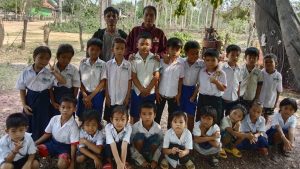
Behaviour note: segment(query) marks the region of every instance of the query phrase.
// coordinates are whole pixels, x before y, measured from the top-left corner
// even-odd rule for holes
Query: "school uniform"
[[[39,72],[34,72],[33,65],[29,65],[31,66],[26,67],[20,75],[18,81],[17,79],[16,88],[19,90],[26,90],[26,103],[32,110],[32,115],[28,115],[26,114],[29,120],[29,125],[28,132],[33,134],[32,135],[33,140],[37,140],[41,136],[42,136],[47,125],[50,119],[50,102],[49,89],[51,88],[54,81],[55,77],[48,68],[44,68]]]
[[[260,148],[268,148],[268,142],[267,137],[265,133],[266,129],[265,125],[265,121],[264,117],[260,116],[256,121],[255,123],[252,122],[250,118],[250,114],[247,114],[244,119],[241,123],[241,127],[240,128],[241,132],[246,133],[250,133],[255,134],[259,132],[262,132],[262,135],[259,136],[256,143],[255,144],[251,144],[249,140],[250,139],[245,139],[239,144],[237,146],[238,149],[246,149],[250,150]]]
[[[240,92],[241,102],[245,107],[249,109],[255,98],[256,92],[258,86],[263,84],[263,80],[262,71],[257,67],[253,68],[250,72],[247,68],[246,64],[245,64],[241,66],[241,76],[242,80],[240,86]]]
[[[152,160],[158,162],[159,158],[161,154],[161,145],[163,138],[163,133],[160,125],[157,123],[153,121],[153,123],[150,129],[149,130],[145,129],[143,125],[142,120],[137,121],[132,127],[131,142],[136,142],[140,141],[144,142],[142,150],[140,153],[134,146],[131,147],[132,159],[134,159],[138,165],[142,165],[144,161],[151,162]],[[152,155],[151,148],[152,146],[156,146],[157,150]]]
[[[112,152],[110,144],[115,143],[119,154],[121,157],[121,151],[122,142],[126,142],[128,143],[127,150],[127,155],[126,160],[127,162],[130,158],[130,151],[129,147],[131,134],[132,132],[132,126],[131,128],[130,124],[126,124],[126,125],[123,129],[123,130],[118,133],[112,123],[110,123],[105,126],[105,130],[106,144],[104,148],[104,152],[105,158],[114,158]]]
[[[271,74],[267,73],[265,69],[262,70],[263,79],[263,83],[259,99],[259,101],[262,105],[264,109],[264,113],[268,114],[269,115],[273,114],[274,109],[277,96],[277,93],[281,93],[283,91],[282,82],[282,77],[280,73],[276,70]]]
[[[179,60],[179,58],[172,63],[168,64],[165,63],[163,59],[162,58],[160,64],[161,66],[160,73],[159,92],[161,99],[160,103],[157,103],[157,113],[155,119],[156,123],[160,123],[161,118],[166,102],[168,102],[168,111],[169,117],[176,111],[180,109],[178,105],[178,103],[176,103],[175,97],[178,93],[178,88],[179,80],[183,78],[184,76],[184,68],[182,64]],[[172,118],[168,118],[168,125],[169,125],[171,121],[170,119]]]
[[[192,65],[189,64],[186,58],[183,62],[184,70],[184,75],[181,95],[180,106],[181,111],[185,112],[189,115],[191,116],[195,116],[195,113],[197,104],[197,100],[196,98],[194,102],[189,101],[195,91],[196,90],[196,86],[200,70],[203,68],[204,68],[204,61],[202,60],[198,60]]]
[[[219,143],[219,147],[214,147],[208,142],[198,143],[194,143],[194,149],[199,153],[206,156],[209,155],[213,155],[219,153],[220,149],[221,151],[221,146],[220,139],[221,141],[221,136],[218,138],[214,140]],[[210,136],[214,135],[216,132],[220,132],[220,129],[218,125],[217,124],[213,124],[207,131],[205,134],[205,135],[209,137]],[[200,127],[201,123],[201,121],[199,121],[194,124],[193,132],[193,136],[196,137],[197,137],[202,135]]]
[[[226,75],[224,71],[220,70],[218,70],[214,72],[209,72],[204,68],[200,70],[198,78],[199,89],[199,93],[197,107],[197,112],[196,121],[199,121],[201,113],[200,110],[202,107],[210,105],[211,106],[215,108],[217,112],[217,122],[219,123],[221,120],[223,116],[222,100],[221,96],[222,96],[224,92],[219,90],[215,84],[210,82],[210,78],[214,77],[216,79],[221,83],[226,86],[227,86],[227,84]]]
[[[154,73],[159,71],[159,62],[154,58],[156,57],[152,54],[154,53],[149,53],[149,54],[145,60],[144,62],[143,58],[140,55],[138,52],[131,63],[132,68],[132,72],[136,74],[137,78],[141,84],[145,88],[149,85],[153,78]],[[139,118],[139,107],[142,103],[147,101],[150,102],[154,103],[155,101],[155,88],[154,88],[150,91],[150,95],[149,95],[145,97],[140,96],[140,92],[138,88],[133,84],[133,88],[131,96],[131,101],[130,114],[132,117]]]
[[[275,112],[272,120],[272,124],[271,127],[266,133],[268,137],[269,144],[272,145],[273,143],[273,137],[276,132],[278,132],[276,128],[277,124],[278,125],[281,127],[284,134],[288,134],[289,129],[292,128],[296,128],[297,124],[297,117],[294,115],[290,116],[286,121],[285,124],[280,112]]]
[[[17,169],[22,168],[27,161],[29,155],[34,155],[36,152],[36,147],[34,142],[32,138],[30,133],[25,133],[24,138],[24,139],[22,142],[22,147],[15,156],[12,163],[15,169],[16,168]],[[14,143],[8,134],[5,134],[0,140],[0,167],[4,162],[5,164],[5,160],[10,153],[15,150],[15,145]]]
[[[186,128],[184,130],[180,137],[181,138],[178,138],[174,130],[171,127],[165,134],[163,144],[163,148],[170,149],[174,147],[176,147],[182,150],[187,149],[192,150],[193,148],[193,141],[191,132]],[[180,158],[178,154],[175,155],[171,154],[169,155],[165,155],[165,157],[169,164],[174,168],[176,168],[179,164],[183,164],[187,163],[190,159],[190,158],[189,154],[181,158]]]
[[[240,122],[238,122],[234,124],[232,122],[229,115],[227,116],[225,116],[222,120],[220,124],[221,134],[221,140],[229,140],[228,143],[228,144],[222,146],[228,148],[232,148],[235,142],[236,142],[236,138],[227,131],[226,132],[226,128],[232,128],[234,131],[239,132],[240,132]]]
[[[88,95],[92,93],[96,88],[99,85],[100,81],[106,79],[106,67],[105,62],[101,60],[98,58],[95,63],[91,66],[90,59],[90,58],[84,60],[80,63],[79,70],[81,81],[86,90]],[[94,109],[99,112],[99,116],[102,120],[103,103],[105,96],[105,90],[102,90],[99,92],[93,97],[92,102],[92,109]],[[81,118],[83,113],[86,109],[83,102],[83,96],[81,92],[80,93],[78,99],[77,111],[76,113],[79,118]]]
[[[74,118],[72,116],[65,124],[61,125],[61,115],[57,115],[53,117],[52,117],[48,125],[45,130],[45,133],[51,134],[52,135],[51,139],[41,146],[39,146],[39,150],[40,154],[49,154],[53,156],[56,156],[67,153],[68,155],[71,151],[71,145],[77,145],[79,142],[79,129],[77,124]]]
[[[110,107],[106,106],[105,107],[104,118],[106,121],[110,121],[110,116],[112,109],[118,105],[123,105],[125,99],[128,91],[128,83],[131,79],[131,66],[130,62],[124,59],[123,59],[121,64],[119,66],[114,58],[113,60],[109,60],[106,64],[106,73],[108,89],[108,92],[110,100]]]
[[[85,130],[81,129],[80,130],[79,135],[79,139],[85,139],[94,144],[97,146],[102,146],[104,143],[104,136],[102,132],[98,130],[96,132],[93,136],[87,133]],[[78,146],[78,150],[77,155],[84,155],[80,152],[80,148],[86,147],[87,149],[86,145],[82,144],[79,144]],[[94,150],[89,150],[93,153],[95,154],[97,154],[92,151]],[[97,155],[99,155],[98,153]]]
[[[73,65],[72,64],[68,64],[65,69],[61,71],[58,68],[56,63],[56,70],[60,71],[60,74],[63,76],[66,81],[66,84],[60,84],[55,78],[53,86],[53,91],[56,103],[60,103],[62,97],[68,95],[75,97],[77,97],[78,96],[74,96],[74,88],[80,88],[81,85],[79,72],[77,68]],[[54,108],[53,108],[51,113],[52,113],[53,117],[55,115],[60,115],[60,111]]]
[[[225,114],[228,115],[232,107],[238,103],[239,95],[238,91],[239,89],[239,85],[242,80],[241,77],[241,70],[238,66],[234,67],[232,67],[227,63],[229,62],[225,62],[221,67],[221,68],[225,73],[227,82],[231,82],[229,83],[228,83],[223,95],[222,94],[223,104],[223,111],[225,111]]]

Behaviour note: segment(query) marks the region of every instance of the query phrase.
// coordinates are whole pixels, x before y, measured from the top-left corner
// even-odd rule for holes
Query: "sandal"
[[[236,148],[228,149],[230,148],[224,148],[224,150],[228,153],[230,153],[234,156],[238,158],[241,158],[242,156],[241,152]]]
[[[164,158],[161,162],[160,167],[162,169],[169,169],[169,165],[167,160],[165,159]]]
[[[227,159],[227,155],[225,149],[224,151],[223,147],[219,153],[219,156],[222,158]]]
[[[195,165],[194,164],[190,159],[185,165],[186,168],[189,169],[195,169]]]

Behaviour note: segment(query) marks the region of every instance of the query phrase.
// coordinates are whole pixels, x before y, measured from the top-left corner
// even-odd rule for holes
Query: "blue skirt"
[[[155,94],[151,94],[145,97],[143,97],[139,95],[138,96],[134,90],[132,90],[131,95],[131,102],[130,111],[130,115],[135,118],[139,118],[139,112],[140,114],[139,109],[140,105],[145,102],[152,102],[154,105],[155,101]]]
[[[34,91],[27,89],[26,99],[26,103],[32,110],[32,117],[31,115],[27,115],[29,122],[28,132],[33,134],[32,135],[33,140],[36,140],[40,138],[44,133],[44,131],[48,124],[50,120],[50,103],[49,90],[47,89],[43,91],[39,92]]]
[[[100,92],[99,92],[93,97],[92,102],[92,109],[97,110],[95,111],[99,112],[99,119],[102,119],[103,104],[105,96],[105,92],[104,90]],[[89,110],[85,108],[83,100],[83,96],[81,92],[80,93],[78,99],[77,110],[76,115],[80,118],[78,119],[82,119],[82,117],[84,113],[84,111]],[[87,93],[88,95],[92,93]]]
[[[190,102],[190,98],[191,98],[196,88],[195,86],[190,86],[182,85],[182,92],[180,102],[180,107],[181,111],[185,112],[186,113],[191,116],[195,116],[195,113],[197,104],[197,100],[196,97],[194,102]]]
[[[71,144],[67,144],[56,141],[53,137],[49,140],[51,141],[46,142],[45,145],[47,147],[48,153],[52,156],[57,156],[61,154],[68,153],[66,154],[70,154],[71,150]]]
[[[56,103],[60,104],[61,100],[62,97],[67,95],[72,96],[73,96],[73,88],[68,88],[64,86],[60,87],[54,87],[53,90],[54,95]],[[55,109],[52,105],[51,108],[51,115],[52,117],[56,115],[60,115],[60,111],[57,109]]]

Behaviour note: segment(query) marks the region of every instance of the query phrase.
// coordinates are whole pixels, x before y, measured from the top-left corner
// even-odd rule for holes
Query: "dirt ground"
[[[0,51],[0,136],[5,133],[5,120],[8,115],[12,113],[21,111],[21,105],[18,91],[14,89],[14,88],[18,75],[27,64],[32,62],[32,52],[35,47],[42,44],[43,30],[41,29],[45,22],[29,22],[28,29],[26,50],[21,50],[17,47],[20,45],[21,37],[22,23],[14,22],[4,22],[5,26],[6,36],[4,46]],[[298,160],[300,159],[300,120],[298,117],[298,123],[296,131],[296,139],[295,150],[290,157],[285,157],[275,152],[271,152],[269,156],[263,157],[254,152],[243,152],[243,156],[240,160],[229,155],[229,158],[225,160],[221,160],[219,168],[226,169],[294,169],[300,169],[300,164]],[[76,53],[72,61],[76,65],[84,56],[85,52],[80,52],[79,48],[79,38],[78,34],[69,33],[51,32],[49,46],[52,50],[54,57],[57,46],[61,43],[69,43],[73,45]],[[192,153],[192,157],[197,169],[204,168],[210,168],[206,161],[196,153]],[[166,129],[166,113],[164,111],[162,128]],[[290,94],[285,92],[283,95],[298,98],[300,97],[299,95]],[[84,34],[84,42],[92,35],[88,34]],[[299,115],[298,111],[297,115]]]

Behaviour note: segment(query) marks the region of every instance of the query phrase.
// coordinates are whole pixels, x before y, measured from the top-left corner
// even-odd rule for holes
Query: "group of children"
[[[242,157],[240,150],[245,149],[256,150],[263,155],[267,155],[269,144],[279,144],[284,153],[292,151],[294,143],[294,130],[298,121],[294,115],[297,110],[297,104],[294,99],[286,98],[280,102],[279,111],[275,113],[272,122],[272,126],[267,132],[265,126],[277,103],[279,95],[282,90],[282,78],[275,68],[276,62],[276,56],[270,53],[264,57],[264,69],[260,70],[256,65],[259,57],[258,48],[250,47],[245,52],[246,65],[238,66],[238,60],[242,50],[236,45],[229,45],[225,51],[229,62],[219,63],[219,52],[214,49],[206,49],[202,55],[203,60],[199,58],[200,44],[195,41],[188,41],[184,46],[181,40],[177,38],[168,38],[166,53],[163,57],[150,52],[152,45],[152,36],[147,33],[140,33],[137,44],[138,52],[127,60],[123,58],[126,48],[126,41],[119,37],[115,38],[112,45],[112,51],[114,58],[106,62],[100,59],[102,44],[101,40],[94,38],[87,41],[87,57],[80,62],[79,71],[70,62],[74,54],[73,46],[66,44],[60,45],[57,51],[57,63],[46,68],[51,58],[51,52],[49,48],[44,46],[37,47],[33,53],[34,64],[27,67],[21,74],[17,82],[17,89],[19,89],[24,112],[10,115],[6,122],[6,135],[0,139],[0,160],[1,168],[38,168],[39,164],[35,157],[36,152],[41,157],[53,156],[58,157],[57,167],[61,169],[70,168],[89,159],[93,161],[96,168],[110,168],[114,166],[119,169],[130,168],[133,160],[136,165],[148,168],[175,168],[179,165],[183,165],[190,169],[196,168],[190,157],[193,149],[208,158],[210,166],[218,166],[218,157],[227,158],[227,152],[236,157]],[[163,134],[160,124],[163,111],[166,103],[168,104],[168,130]],[[79,120],[79,128],[75,117],[75,113]],[[103,120],[107,121],[106,125],[101,124]],[[183,47],[185,56],[181,56]]]

